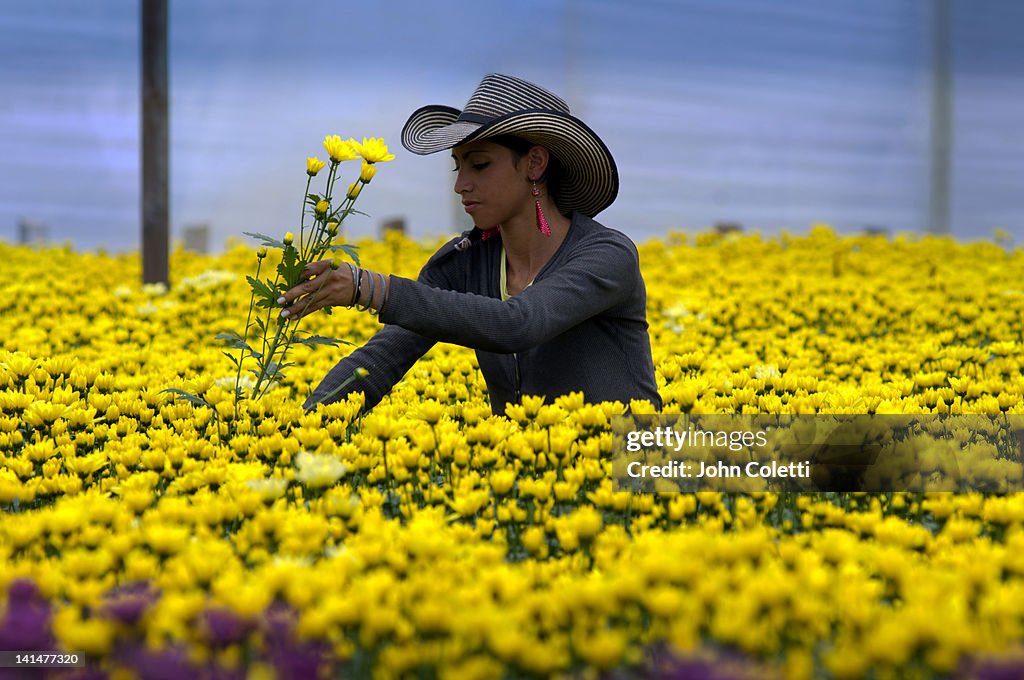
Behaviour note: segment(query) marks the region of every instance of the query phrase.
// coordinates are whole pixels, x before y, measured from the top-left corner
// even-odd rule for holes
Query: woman
[[[660,410],[646,320],[646,294],[634,243],[625,235],[594,222],[593,217],[613,202],[618,190],[617,166],[601,139],[571,114],[565,102],[546,90],[515,77],[493,74],[484,78],[462,111],[447,106],[427,106],[414,112],[403,129],[402,142],[409,151],[423,155],[451,148],[457,174],[454,188],[476,227],[443,246],[425,265],[416,281],[362,270],[350,265],[332,270],[326,261],[309,264],[305,275],[318,278],[293,287],[282,297],[283,315],[293,319],[331,305],[359,305],[377,310],[385,328],[330,370],[304,407],[343,398],[350,391],[364,391],[366,409],[374,406],[436,341],[448,342],[474,348],[488,389],[492,412],[503,415],[507,402],[518,403],[523,395],[543,395],[551,399],[578,390],[588,402],[647,400]],[[369,374],[338,389],[360,367]]]

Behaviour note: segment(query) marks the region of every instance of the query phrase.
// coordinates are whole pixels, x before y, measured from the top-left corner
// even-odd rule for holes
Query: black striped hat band
[[[514,135],[546,147],[559,161],[564,171],[563,181],[556,196],[559,209],[566,214],[575,210],[592,217],[613,203],[618,191],[618,175],[614,160],[604,143],[589,127],[572,115],[565,101],[543,88],[513,76],[490,74],[485,76],[462,110],[440,105],[426,106],[414,112],[403,128],[402,143],[410,152],[425,155],[471,142],[501,135]]]

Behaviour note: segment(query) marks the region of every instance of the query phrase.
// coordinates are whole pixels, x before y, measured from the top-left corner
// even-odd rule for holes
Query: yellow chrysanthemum
[[[582,394],[527,398],[495,417],[472,349],[438,344],[367,414],[362,391],[306,412],[301,399],[337,361],[336,353],[295,348],[286,380],[264,398],[232,403],[236,367],[227,367],[207,331],[234,328],[246,312],[241,271],[251,269],[252,248],[240,244],[219,256],[173,253],[176,286],[157,298],[133,283],[137,258],[0,245],[0,257],[12,267],[3,292],[15,303],[0,318],[0,510],[14,520],[0,524],[0,602],[17,602],[18,579],[30,579],[53,612],[53,633],[63,648],[101,656],[127,631],[141,644],[180,648],[192,660],[252,675],[266,649],[251,635],[284,613],[339,668],[359,654],[374,658],[385,675],[429,674],[444,678],[617,673],[642,662],[643,650],[665,642],[696,656],[702,642],[744,651],[753,678],[778,669],[784,677],[949,675],[979,648],[998,658],[1017,654],[1024,569],[1024,493],[1016,432],[1024,405],[1024,359],[1017,320],[1024,311],[1020,256],[992,243],[959,244],[953,240],[843,236],[821,227],[807,236],[671,235],[638,245],[648,293],[651,346],[659,391],[677,427],[701,413],[818,413],[807,430],[774,428],[776,448],[794,447],[832,432],[827,413],[910,413],[935,441],[912,447],[883,424],[870,440],[897,447],[863,475],[866,483],[995,491],[802,494],[708,485],[662,494],[634,491],[615,476],[615,415],[653,412],[649,402],[589,404]],[[412,278],[441,243],[423,244],[394,234],[360,243],[359,258]],[[369,315],[337,314],[321,321],[329,335],[362,343],[380,328]],[[678,454],[739,464],[751,456],[718,447],[689,447]],[[956,415],[951,431],[931,429],[922,412]],[[161,387],[178,386],[213,405],[174,400]],[[245,637],[226,646],[204,639],[234,632]],[[282,253],[271,250],[261,265],[272,273]],[[111,677],[131,674],[109,657]],[[148,582],[152,594],[138,595],[135,582]]]
[[[324,140],[324,146],[332,161],[339,163],[347,160],[351,160],[361,157],[353,139],[343,140],[337,135],[327,135]]]
[[[362,144],[357,145],[358,152],[366,162],[370,163],[385,162],[393,160],[395,156],[389,152],[387,146],[382,138],[364,138]]]

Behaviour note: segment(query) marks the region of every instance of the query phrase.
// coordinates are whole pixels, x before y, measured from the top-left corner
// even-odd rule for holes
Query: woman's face
[[[471,215],[475,225],[483,229],[487,229],[503,223],[507,223],[529,209],[531,205],[525,158],[517,161],[515,153],[506,147],[483,140],[455,147],[452,152],[456,175],[454,190],[461,198],[466,212]]]

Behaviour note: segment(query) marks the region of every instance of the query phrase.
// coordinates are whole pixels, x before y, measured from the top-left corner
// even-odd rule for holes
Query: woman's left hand
[[[280,314],[289,320],[298,320],[316,311],[329,306],[346,306],[352,303],[354,288],[352,269],[344,263],[336,269],[332,269],[330,260],[322,260],[307,265],[299,276],[305,281],[285,292],[277,302],[285,307]]]

